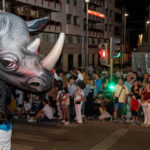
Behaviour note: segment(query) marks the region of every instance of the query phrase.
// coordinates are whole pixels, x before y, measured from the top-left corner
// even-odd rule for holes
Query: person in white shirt
[[[65,125],[71,124],[70,123],[69,110],[70,100],[68,92],[68,88],[64,87],[62,91],[63,93],[62,97],[61,98],[62,103],[63,115],[63,121],[61,122],[65,123]],[[66,123],[66,115],[68,120]]]
[[[53,118],[53,112],[52,107],[51,107],[47,104],[47,100],[42,100],[43,108],[43,109],[38,112],[33,120],[42,119],[48,120],[52,120]]]
[[[83,82],[77,84],[77,88],[74,94],[74,102],[75,106],[76,116],[77,122],[75,123],[80,124],[82,124],[83,123],[82,116],[81,112],[82,102],[84,98],[84,94],[83,89],[84,89],[83,85],[84,87]]]
[[[77,70],[77,77],[76,81],[77,83],[82,82],[83,82],[84,79],[82,74],[80,70]]]
[[[30,112],[31,108],[31,103],[30,105],[29,100],[24,100],[24,109],[26,114],[28,114]]]
[[[0,112],[0,150],[10,150],[11,148],[11,144],[12,130],[12,123],[7,119],[7,115],[4,113]]]
[[[119,109],[121,112],[125,103],[126,105],[126,100],[127,102],[129,92],[127,87],[123,84],[123,81],[120,77],[119,82],[120,83],[116,85],[116,89],[115,93],[114,98],[116,101],[115,100],[114,113],[114,119],[115,123],[117,121],[116,118],[117,120],[117,116]],[[122,113],[121,115],[122,121],[124,119],[124,115]]]
[[[17,89],[16,92],[16,97],[17,105],[23,105],[23,95],[24,95],[23,91]]]

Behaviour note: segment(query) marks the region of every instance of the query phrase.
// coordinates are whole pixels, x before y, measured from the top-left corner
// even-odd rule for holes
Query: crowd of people
[[[124,123],[126,122],[130,123],[134,125],[141,125],[145,127],[150,126],[150,77],[148,73],[143,73],[139,67],[138,72],[132,72],[130,68],[125,68],[122,73],[118,68],[114,72],[113,79],[114,80],[110,81],[110,77],[109,70],[100,66],[99,68],[95,69],[90,65],[88,69],[88,74],[83,70],[77,69],[73,69],[66,73],[60,71],[54,72],[54,77],[55,79],[50,90],[40,94],[30,93],[13,88],[15,87],[6,86],[7,98],[6,96],[7,110],[7,114],[0,111],[0,142],[1,140],[0,148],[10,149],[11,145],[12,125],[10,119],[11,118],[15,120],[18,119],[22,119],[32,123],[34,122],[49,121],[57,120],[68,126],[68,125],[73,123],[82,124],[88,119],[92,120],[109,121],[116,123],[120,121]]]
[[[44,93],[37,94],[24,92],[17,89],[9,90],[8,99],[8,109],[13,117],[13,119],[27,119],[28,122],[47,121],[51,121],[55,119],[60,120],[64,125],[68,125],[73,122],[75,122],[78,124],[82,124],[86,119],[106,121],[114,121],[115,123],[119,121],[126,122],[131,122],[132,124],[139,125],[144,121],[142,125],[146,126],[146,127],[150,125],[150,78],[148,73],[143,73],[140,68],[137,72],[131,72],[130,68],[126,68],[122,74],[118,69],[114,75],[113,82],[116,88],[110,88],[112,81],[109,80],[109,71],[105,68],[99,67],[98,69],[94,69],[91,64],[88,69],[88,74],[83,70],[77,69],[73,69],[66,73],[62,71],[56,72],[54,74],[55,80],[50,90]]]

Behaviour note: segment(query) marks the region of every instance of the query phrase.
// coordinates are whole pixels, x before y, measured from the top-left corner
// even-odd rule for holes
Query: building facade
[[[77,68],[82,66],[82,61],[85,66],[86,44],[86,3],[82,0],[16,0],[12,2],[8,0],[6,0],[6,11],[13,13],[21,17],[27,21],[32,20],[36,18],[40,18],[45,16],[49,16],[49,20],[48,24],[45,29],[41,32],[37,32],[32,34],[32,38],[40,37],[41,41],[40,49],[39,50],[42,55],[46,55],[55,43],[58,37],[60,32],[66,33],[66,37],[64,46],[62,54],[59,60],[57,65],[65,71],[73,68]],[[100,64],[98,52],[99,50],[98,45],[101,43],[109,43],[109,37],[115,37],[120,38],[121,34],[121,0],[90,0],[89,9],[97,12],[105,14],[105,19],[96,16],[90,15],[88,17],[88,33],[89,37],[88,39],[89,59],[89,63],[96,67]]]

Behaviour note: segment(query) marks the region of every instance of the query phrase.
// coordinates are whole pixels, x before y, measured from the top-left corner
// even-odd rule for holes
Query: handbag
[[[120,92],[118,97],[115,98],[115,103],[118,103],[119,102],[119,98],[121,94],[124,87],[123,85],[122,88]]]

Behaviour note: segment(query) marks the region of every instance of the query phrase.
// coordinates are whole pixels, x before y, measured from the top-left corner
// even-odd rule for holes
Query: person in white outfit
[[[12,130],[12,124],[7,120],[7,116],[6,114],[1,112],[0,115],[0,150],[10,150],[11,148],[11,144]]]
[[[146,84],[145,90],[143,91],[142,100],[142,104],[144,115],[144,126],[147,126],[145,127],[150,126],[150,84]]]
[[[83,98],[84,100],[84,94],[83,90],[82,90],[84,85],[82,84],[84,83],[78,83],[77,88],[74,94],[75,111],[76,113],[77,124],[82,124],[83,123],[81,111],[82,103]]]

